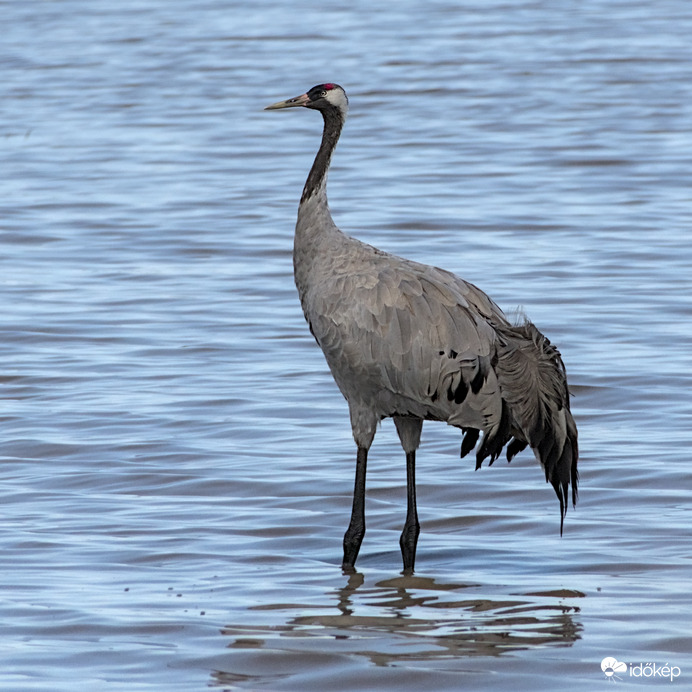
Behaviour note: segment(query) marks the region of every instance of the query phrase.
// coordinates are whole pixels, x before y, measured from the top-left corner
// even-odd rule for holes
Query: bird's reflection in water
[[[280,677],[284,677],[268,660],[267,655],[301,654],[306,666],[310,658],[334,654],[362,657],[375,666],[404,665],[408,662],[440,661],[478,656],[498,656],[506,652],[529,648],[572,645],[580,637],[579,608],[574,601],[585,596],[582,592],[564,589],[496,597],[493,591],[475,584],[439,583],[429,577],[403,576],[378,582],[373,586],[366,586],[363,574],[357,572],[350,575],[345,586],[327,594],[333,602],[314,605],[281,603],[256,606],[253,611],[287,611],[289,616],[282,625],[242,624],[228,625],[221,632],[230,638],[229,648],[238,654],[243,652],[242,663],[235,672],[232,655],[226,672],[215,672],[213,684],[242,684],[242,680],[264,678],[262,669],[267,665]],[[247,658],[253,651],[258,655],[254,666]],[[291,668],[298,664],[294,655]]]

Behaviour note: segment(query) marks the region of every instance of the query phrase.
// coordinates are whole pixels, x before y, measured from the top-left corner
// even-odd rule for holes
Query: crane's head
[[[324,111],[335,109],[345,118],[348,108],[348,99],[343,88],[337,84],[331,83],[325,83],[313,87],[305,94],[269,105],[263,110],[273,110],[297,107],[304,107]]]

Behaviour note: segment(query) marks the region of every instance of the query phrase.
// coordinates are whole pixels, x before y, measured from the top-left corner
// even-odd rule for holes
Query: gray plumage
[[[326,181],[330,160],[345,120],[348,100],[341,86],[325,83],[298,97],[267,106],[267,110],[301,106],[321,111],[324,119],[323,139],[302,193],[295,233],[294,252],[295,279],[305,317],[349,406],[353,435],[358,448],[354,502],[350,526],[344,538],[344,570],[352,570],[365,532],[364,507],[366,459],[379,421],[392,416],[407,458],[408,514],[400,542],[406,574],[413,571],[419,528],[415,496],[415,456],[424,419],[444,421],[463,430],[462,457],[476,447],[476,468],[488,457],[491,464],[506,446],[508,460],[528,445],[539,460],[560,501],[561,533],[571,484],[573,504],[577,495],[577,430],[570,409],[565,369],[559,352],[529,320],[513,326],[498,307],[482,290],[449,272],[388,254],[343,233],[334,224],[327,204]]]

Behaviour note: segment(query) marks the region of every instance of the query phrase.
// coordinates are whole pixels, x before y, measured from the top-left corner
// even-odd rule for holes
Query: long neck
[[[307,316],[308,310],[305,300],[308,288],[315,276],[314,267],[327,261],[331,250],[328,239],[333,240],[340,232],[334,223],[329,210],[326,192],[326,179],[331,157],[338,140],[344,121],[344,115],[336,108],[321,111],[324,119],[324,129],[321,143],[305,185],[299,207],[294,239],[293,259],[295,280],[304,310]]]
[[[314,161],[302,193],[301,204],[307,201],[320,191],[326,203],[326,184],[327,174],[333,152],[339,139],[344,122],[344,116],[338,108],[331,107],[321,111],[324,121],[324,126],[321,144]]]

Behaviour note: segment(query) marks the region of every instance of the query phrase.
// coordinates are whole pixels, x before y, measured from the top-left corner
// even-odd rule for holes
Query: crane
[[[350,522],[344,536],[342,570],[352,573],[365,533],[365,490],[368,453],[380,421],[391,416],[406,457],[407,485],[407,513],[400,541],[404,574],[413,574],[420,527],[416,502],[415,462],[424,420],[443,421],[462,430],[461,457],[476,449],[476,469],[488,458],[491,465],[505,448],[508,461],[529,445],[559,498],[561,535],[571,486],[572,504],[577,505],[577,428],[572,415],[565,368],[559,350],[526,318],[513,325],[491,298],[474,285],[445,270],[392,255],[343,233],[334,223],[328,205],[326,187],[328,169],[348,112],[348,99],[343,88],[333,82],[315,86],[302,95],[267,106],[265,111],[302,107],[320,112],[324,122],[322,140],[301,195],[295,231],[293,257],[295,282],[310,331],[323,352],[333,378],[348,403],[352,432],[357,448],[354,491]]]

